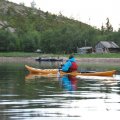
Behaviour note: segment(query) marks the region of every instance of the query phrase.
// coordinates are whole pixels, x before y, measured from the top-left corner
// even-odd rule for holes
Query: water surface
[[[36,77],[32,79],[25,79],[28,73],[24,66],[27,63],[15,64],[10,63],[0,64],[0,118],[4,120],[28,120],[33,119],[37,120],[42,119],[60,119],[69,120],[73,119],[84,120],[92,119],[96,120],[101,119],[108,119],[108,118],[112,120],[117,118],[118,119],[120,111],[120,83],[119,79],[115,80],[104,79],[100,80],[94,79],[87,79],[71,78],[71,76],[65,76],[61,78],[53,77]],[[119,66],[110,65],[105,67],[105,65],[101,66],[91,65],[80,65],[78,70],[94,70],[99,71],[117,69],[117,78],[120,78],[119,73]],[[37,63],[35,64],[30,64],[31,66],[45,68],[57,68],[59,63],[43,63],[39,64]]]

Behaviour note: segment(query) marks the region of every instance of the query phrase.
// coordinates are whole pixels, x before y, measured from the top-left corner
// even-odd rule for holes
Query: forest
[[[42,10],[34,8],[35,7],[27,7],[23,5],[25,4],[18,4],[20,5],[4,0],[0,0],[0,51],[3,52],[19,51],[26,52],[33,52],[38,49],[39,49],[44,53],[75,53],[78,46],[79,47],[90,46],[94,47],[98,41],[113,41],[120,46],[120,28],[118,31],[114,31],[109,19],[110,18],[106,18],[105,25],[104,27],[102,24],[101,29],[97,28],[81,22],[73,19],[74,18],[68,18],[59,13],[59,15],[52,14],[48,12],[43,12]]]

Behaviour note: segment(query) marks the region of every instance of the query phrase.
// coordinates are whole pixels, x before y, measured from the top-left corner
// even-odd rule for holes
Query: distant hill
[[[36,24],[38,24],[37,30],[40,31],[38,30],[44,29],[44,30],[51,27],[56,27],[60,25],[63,25],[67,23],[75,23],[81,25],[84,29],[84,27],[88,28],[88,25],[78,21],[67,18],[60,14],[59,16],[46,12],[44,12],[40,10],[33,8],[27,7],[22,4],[18,4],[3,0],[1,0],[0,3],[0,29],[6,29],[12,32],[15,32],[21,23],[21,22],[26,21],[30,23],[30,24],[34,22]],[[42,24],[41,26],[40,22],[41,20]],[[19,20],[22,19],[22,21]],[[31,22],[30,20],[31,18]],[[18,23],[19,21],[19,24]]]
[[[40,49],[45,53],[69,53],[76,52],[77,47],[90,46],[94,46],[98,41],[103,40],[111,40],[120,44],[119,39],[119,35],[117,35],[118,33],[114,35],[113,36],[113,32],[103,28],[102,30],[97,29],[89,25],[76,20],[72,19],[66,17],[61,14],[58,15],[52,14],[48,12],[43,12],[42,10],[34,8],[24,6],[24,4],[18,4],[20,5],[4,0],[0,0],[0,51],[26,51],[31,52],[37,50],[35,49]]]

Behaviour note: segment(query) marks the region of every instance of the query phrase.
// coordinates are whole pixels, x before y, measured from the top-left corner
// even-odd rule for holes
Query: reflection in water
[[[57,79],[60,83],[60,84],[63,88],[64,89],[67,91],[75,91],[77,88],[77,77],[70,75],[65,75],[61,77],[57,77],[57,76],[53,74],[47,75],[49,74],[29,74],[25,76],[25,80],[35,80],[40,78],[44,78],[42,77],[47,78],[56,78],[56,81]]]
[[[60,80],[62,85],[65,90],[70,91],[75,91],[77,87],[77,78],[74,76],[68,75],[64,75]]]

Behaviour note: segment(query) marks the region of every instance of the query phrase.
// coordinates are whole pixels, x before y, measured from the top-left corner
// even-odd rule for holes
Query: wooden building
[[[109,41],[101,41],[97,43],[95,47],[95,52],[98,53],[115,53],[120,52],[120,48],[115,42]]]
[[[93,48],[91,47],[80,47],[82,48],[77,48],[77,53],[82,54],[92,53],[93,52]]]

